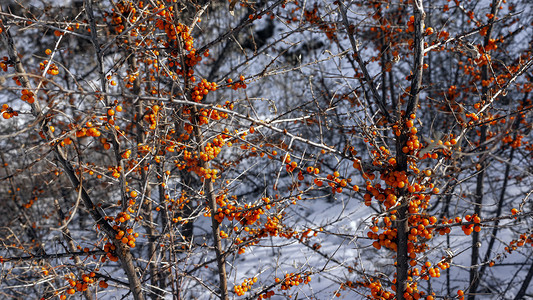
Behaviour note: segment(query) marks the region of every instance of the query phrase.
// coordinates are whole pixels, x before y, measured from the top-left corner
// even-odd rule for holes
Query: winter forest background
[[[533,299],[532,153],[533,9],[528,0],[445,0],[343,1],[307,0],[147,0],[23,1],[7,0],[0,4],[0,299],[501,299]]]

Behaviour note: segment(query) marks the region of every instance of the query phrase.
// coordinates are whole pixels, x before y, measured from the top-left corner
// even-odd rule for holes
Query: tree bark
[[[479,257],[480,237],[479,232],[474,231],[472,235],[472,241],[471,268],[469,274],[470,286],[468,294],[468,300],[474,300],[480,279],[480,274],[476,266],[479,262]],[[484,184],[485,170],[488,164],[485,155],[481,155],[478,162],[481,167],[476,180],[476,188],[474,213],[480,216],[484,195]],[[479,152],[484,152],[487,148],[485,144],[487,137],[487,125],[482,125],[479,143],[481,147]],[[487,64],[483,65],[481,71],[481,78],[482,82],[490,79],[489,68],[487,65],[491,62],[489,60]],[[501,2],[501,0],[493,0],[491,4],[491,12],[494,16],[493,20],[495,19]],[[492,22],[488,29],[485,37],[483,46],[486,47],[489,42],[493,27]],[[488,94],[489,91],[487,86],[482,86],[482,95],[481,95],[483,103],[490,98]],[[485,55],[485,52],[480,54]]]
[[[408,237],[409,227],[408,220],[409,216],[408,209],[410,197],[407,187],[399,190],[400,207],[397,211],[398,216],[396,221],[397,235],[396,293],[396,299],[401,300],[405,299],[404,295],[407,287],[409,266],[408,261]],[[411,83],[410,94],[404,116],[399,118],[404,124],[411,114],[415,114],[418,106],[420,87],[421,89],[424,54],[424,23],[425,15],[422,0],[415,0],[413,3],[415,36],[413,45],[414,49],[413,78]],[[402,151],[403,147],[407,145],[408,137],[408,132],[404,129],[396,141],[396,150],[397,170],[403,172],[408,172],[408,155]]]

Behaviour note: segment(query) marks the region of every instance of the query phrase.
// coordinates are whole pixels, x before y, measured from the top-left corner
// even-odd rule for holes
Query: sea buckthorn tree
[[[209,1],[83,0],[66,4],[14,0],[0,5],[0,106],[1,211],[0,250],[2,296],[7,298],[64,299],[269,299],[344,297],[358,299],[522,299],[533,293],[529,286],[533,277],[532,248],[531,163],[532,13],[527,1],[318,1]]]

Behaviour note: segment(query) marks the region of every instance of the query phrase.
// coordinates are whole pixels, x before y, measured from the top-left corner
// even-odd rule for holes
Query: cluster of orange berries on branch
[[[291,157],[289,153],[286,153],[285,158],[284,156],[283,163],[287,164],[285,166],[287,172],[291,173],[294,172],[295,169],[299,167],[298,166],[297,162],[291,160]]]
[[[54,36],[59,37],[64,35],[65,33],[64,31],[56,30],[54,32]]]
[[[386,228],[382,233],[378,234],[379,228],[378,226],[373,226],[367,235],[370,239],[375,240],[372,244],[374,248],[378,249],[378,250],[384,247],[393,251],[396,251],[397,247],[396,239],[397,237],[397,231],[391,228],[390,224],[385,227]],[[391,217],[387,217],[386,216],[387,220],[386,224],[391,222],[391,220],[395,220],[397,216],[393,215]]]
[[[308,173],[318,175],[320,172],[320,168],[311,166],[308,166],[306,169],[306,170]]]
[[[51,63],[48,68],[47,73],[47,74],[52,75],[58,75],[59,73],[59,68],[53,63]],[[40,68],[40,70],[44,71],[49,62],[47,59],[39,64]]]
[[[309,239],[311,239],[311,237],[315,237],[318,235],[318,231],[316,231],[310,228],[309,228],[299,233],[301,234],[295,234],[295,238],[296,238],[301,242],[308,242]],[[312,247],[316,250],[321,247],[317,244],[314,244],[318,246]]]
[[[169,194],[165,194],[164,199],[165,197],[165,203],[167,203],[167,208],[169,212],[176,213],[180,213],[180,210],[184,209],[185,205],[191,201],[191,200],[185,191],[182,191],[179,196],[180,197],[175,198],[171,198]],[[176,223],[183,220],[182,217],[178,216],[175,221],[173,220],[174,223]],[[186,219],[184,222],[188,222]]]
[[[266,222],[262,231],[259,235],[260,237],[271,236],[278,236],[282,237],[289,238],[293,237],[297,232],[290,228],[286,229],[284,227],[281,223],[281,221],[283,217],[283,215],[278,215],[276,216],[268,216],[267,218],[267,222]]]
[[[5,119],[9,119],[14,116],[18,116],[18,112],[14,110],[7,104],[3,104],[0,110],[1,114],[2,112],[2,117]]]
[[[439,39],[446,40],[449,38],[450,34],[450,33],[445,30],[441,30],[438,34],[437,36]]]
[[[439,262],[437,266],[437,268],[433,267],[430,267],[433,265],[428,261],[426,261],[421,267],[420,269],[416,268],[410,269],[408,272],[408,276],[415,277],[419,277],[424,280],[429,280],[430,276],[432,278],[437,278],[441,277],[440,270],[445,270],[449,267],[449,263],[445,262]],[[414,259],[410,261],[412,265],[412,266],[416,266],[417,263]]]
[[[176,59],[178,55],[177,51],[173,51],[170,55],[174,58],[168,61],[168,66],[172,68],[175,67],[177,68],[176,74],[182,76],[187,76],[193,83],[195,80],[193,67],[202,60],[202,53],[198,53],[194,47],[194,38],[189,34],[190,28],[183,24],[174,25],[173,14],[169,9],[169,13],[165,14],[164,19],[158,19],[156,22],[156,26],[160,29],[165,31],[167,42],[164,43],[164,47],[177,49],[180,48],[177,43],[182,42],[184,50],[190,52],[183,56],[185,67]],[[204,56],[209,56],[209,51],[203,52]],[[180,39],[176,38],[180,35]],[[185,74],[185,69],[188,72]]]
[[[217,157],[221,150],[222,145],[224,145],[224,140],[222,135],[213,140],[213,143],[209,142],[204,146],[204,151],[193,151],[193,152],[183,149],[183,161],[179,162],[178,160],[175,165],[181,170],[187,169],[187,171],[196,173],[202,180],[210,180],[213,182],[219,178],[218,169],[214,168],[206,168],[201,165],[200,161],[208,161],[212,160]]]
[[[110,242],[107,242],[104,246],[104,252],[106,252],[106,255],[101,258],[101,261],[102,263],[106,261],[106,259],[110,259],[109,260],[114,262],[118,261],[118,256],[115,254],[116,246]]]
[[[274,296],[275,294],[275,292],[273,291],[269,291],[265,292],[259,295],[258,300],[264,299],[268,299]]]
[[[190,49],[189,46],[186,41],[185,44],[185,49],[190,52],[184,57],[184,59],[185,63],[191,73],[187,76],[191,77],[195,73],[193,72],[192,71],[193,67],[203,60],[202,55],[196,52],[196,49],[192,48],[192,42],[193,40],[191,36],[190,40],[191,44]],[[181,66],[178,62],[176,67],[180,68]],[[183,73],[178,72],[178,75],[183,75]],[[204,57],[207,53],[208,56],[208,52],[204,52]],[[194,82],[196,80],[193,78],[190,79]]]
[[[109,143],[107,139],[102,137],[101,139],[100,137],[100,142],[105,150],[109,150],[111,148],[111,144]]]
[[[418,282],[414,282],[410,283],[407,283],[406,292],[404,292],[404,297],[406,300],[427,299],[434,299],[433,295],[428,295],[423,291],[419,291],[418,288]],[[397,286],[392,286],[392,289],[395,290]]]
[[[108,169],[111,173],[111,176],[118,179],[119,177],[120,179],[120,172],[122,171],[122,167],[120,166],[115,167],[113,166],[109,166]]]
[[[222,112],[216,109],[207,109],[203,108],[199,110],[198,121],[198,125],[203,125],[208,123],[209,119],[218,121],[218,120],[222,119],[226,119],[228,118],[228,114],[224,112]],[[222,106],[218,105],[217,107],[219,108]]]
[[[351,178],[341,178],[340,174],[338,171],[334,171],[334,173],[332,174],[328,174],[326,178],[329,180],[328,184],[331,188],[333,194],[337,193],[341,193],[346,186],[352,181]]]
[[[117,226],[119,225],[115,225],[113,226],[117,233],[115,239],[120,241],[124,244],[128,245],[129,247],[134,248],[136,239],[139,235],[138,233],[133,233],[133,228],[129,227],[124,228]],[[124,214],[128,216],[130,215],[126,214]]]
[[[365,282],[357,281],[354,285],[351,281],[346,283],[345,285],[351,288],[355,286],[359,286],[364,287],[370,289],[371,294],[367,296],[370,299],[393,299],[395,295],[392,291],[388,291],[383,287],[381,282],[369,276],[368,280],[364,281]]]
[[[520,134],[516,136],[516,138],[510,135],[505,136],[502,140],[502,141],[504,144],[508,144],[510,147],[515,149],[519,148],[524,144],[528,144],[528,141],[523,141],[524,136]]]
[[[474,61],[479,67],[490,64],[492,59],[490,54],[486,52],[481,52],[481,55],[476,59]],[[478,48],[480,48],[483,46],[479,45],[478,44]]]
[[[105,21],[110,16],[111,18],[111,23],[112,27],[117,34],[122,33],[125,28],[125,24],[128,23],[132,24],[136,22],[138,14],[136,9],[131,1],[120,1],[116,3],[116,7],[118,11],[113,8],[112,9],[111,17],[107,11],[104,15],[106,17]],[[142,1],[138,4],[142,9]]]
[[[65,291],[67,295],[73,295],[77,292],[82,292],[86,291],[89,287],[97,282],[96,276],[96,272],[91,272],[87,274],[82,274],[79,279],[75,279],[72,273],[66,278],[68,282],[69,286]],[[99,287],[104,289],[108,287],[107,281],[101,280],[99,283]]]
[[[137,197],[137,191],[130,191],[129,195],[133,198],[128,199],[128,212],[119,212],[116,217],[108,216],[105,217],[105,220],[114,221],[113,229],[116,231],[115,239],[127,245],[132,248],[134,248],[136,239],[139,235],[138,233],[134,232],[133,228],[126,225],[126,224],[131,218],[130,214],[135,212],[133,208],[135,204],[135,197]]]
[[[382,170],[380,177],[389,187],[383,188],[381,184],[379,183],[373,185],[371,181],[375,178],[375,175],[371,173],[363,173],[363,178],[366,179],[366,192],[364,196],[365,205],[370,206],[373,198],[375,198],[380,203],[384,205],[385,209],[390,209],[397,204],[397,194],[396,189],[401,188],[408,187],[409,190],[414,189],[413,192],[417,190],[413,187],[419,184],[412,185],[414,186],[409,185],[408,178],[405,171],[395,171],[390,164],[389,168]]]
[[[234,89],[232,90],[236,90],[240,88],[245,89],[247,88],[247,86],[245,82],[245,77],[242,75],[240,75],[239,79],[240,80],[234,83],[233,79],[229,78],[227,79],[228,87]]]
[[[250,214],[245,213],[248,211],[239,210],[235,217],[244,227],[240,228],[235,225],[233,229],[236,233],[244,231],[249,235],[243,238],[239,237],[235,238],[234,244],[240,247],[237,253],[241,254],[245,253],[245,247],[257,244],[261,238],[276,236],[282,237],[287,239],[294,238],[301,242],[305,239],[310,239],[310,235],[313,231],[310,229],[304,230],[301,234],[297,231],[291,228],[286,228],[280,223],[285,213],[277,215],[267,216],[266,221],[263,225],[260,221],[260,215],[264,214],[263,210],[258,211],[258,207],[250,208]],[[315,231],[311,236],[316,236],[317,232]],[[231,220],[234,218],[230,216],[227,218]],[[249,226],[256,224],[256,227],[251,227]],[[243,212],[245,216],[238,214]]]
[[[34,96],[35,96],[33,92],[26,90],[28,89],[24,89],[20,92],[22,93],[21,100],[22,100],[30,104],[34,103],[35,100]]]
[[[0,60],[0,68],[5,72],[7,72],[8,68],[8,66],[12,66],[11,67],[14,65],[9,64],[9,58],[6,56],[4,56],[2,60],[1,62]]]
[[[160,107],[160,106],[156,104],[151,107],[152,108],[147,107],[144,109],[148,112],[144,115],[144,120],[150,124],[149,127],[150,130],[155,130],[157,126],[158,114]]]
[[[437,223],[437,219],[435,216],[419,215],[418,214],[409,216],[409,224],[411,229],[409,233],[408,240],[417,242],[419,237],[426,240],[430,240],[433,236],[432,234],[435,228],[426,228]]]
[[[252,277],[254,278],[245,279],[242,284],[234,286],[234,293],[238,296],[243,296],[247,291],[251,289],[252,285],[258,281],[258,278],[256,277]]]
[[[191,99],[196,102],[201,102],[202,99],[211,91],[216,91],[217,89],[217,84],[214,82],[209,82],[205,79],[202,79],[193,89],[192,93],[191,94]]]
[[[133,88],[133,84],[137,78],[138,77],[138,73],[132,74],[128,69],[128,75],[125,76],[124,81],[126,82],[125,87],[128,88]]]
[[[415,31],[414,24],[415,18],[414,16],[410,16],[409,21],[407,23],[407,28],[406,32],[408,33],[413,32]]]
[[[260,218],[265,212],[263,208],[259,206],[253,206],[246,204],[243,206],[235,206],[236,203],[232,201],[225,201],[225,195],[221,195],[217,197],[217,202],[220,207],[218,207],[215,218],[220,224],[225,218],[231,221],[235,220],[244,226],[252,225],[257,222]]]
[[[17,86],[21,86],[22,84],[17,76],[13,76],[15,77],[12,77],[12,79],[16,84]],[[44,86],[44,83],[43,84]]]
[[[106,78],[108,80],[110,85],[112,86],[116,86],[117,84],[118,83],[114,80],[112,80],[112,75],[107,75]]]
[[[69,137],[64,138],[59,144],[62,147],[64,147],[72,144],[72,139]],[[44,139],[46,139],[46,136],[45,138],[44,133],[40,132],[41,137]]]
[[[533,247],[533,232],[528,233],[524,233],[519,236],[519,239],[515,239],[510,242],[509,245],[504,248],[505,252],[511,253],[516,250],[519,248],[517,247],[522,247],[529,244],[529,246]]]
[[[340,291],[344,291],[348,288],[353,289],[355,289],[357,284],[350,280],[348,280],[346,281],[341,283],[338,290],[335,292],[335,296],[338,297],[339,297],[342,295]],[[353,272],[353,271],[351,267],[350,266],[348,270],[350,273]]]
[[[152,151],[152,147],[146,144],[139,143],[137,146],[137,151],[139,155],[146,155]]]
[[[121,153],[121,157],[124,159],[129,159],[132,153],[133,152],[129,149],[127,149]]]
[[[317,24],[320,30],[322,30],[328,39],[329,40],[334,42],[338,40],[337,33],[337,28],[335,23],[329,23],[323,20],[319,15],[318,9],[318,5],[315,3],[313,10],[304,10],[304,14],[303,16],[305,21],[309,22],[311,24]],[[297,19],[293,19],[293,21],[297,21]]]
[[[33,196],[35,197],[30,198],[28,202],[23,205],[24,208],[28,209],[32,207],[36,200],[37,202],[38,198],[39,197]]]
[[[481,231],[481,227],[482,225],[480,224],[481,220],[479,216],[477,214],[471,215],[466,215],[464,219],[468,222],[472,222],[473,223],[469,224],[462,225],[462,229],[463,231],[466,235],[470,235],[473,231],[479,232]]]
[[[307,275],[303,274],[297,274],[292,273],[288,274],[285,274],[284,278],[282,279],[278,278],[274,278],[276,283],[281,283],[280,289],[283,290],[288,290],[293,287],[295,286],[299,286],[301,284],[307,284],[311,281],[311,277]]]
[[[101,133],[98,128],[97,129],[93,123],[94,122],[88,121],[85,123],[85,127],[82,128],[76,131],[76,137],[79,138],[86,136],[97,137],[98,137],[102,134]]]

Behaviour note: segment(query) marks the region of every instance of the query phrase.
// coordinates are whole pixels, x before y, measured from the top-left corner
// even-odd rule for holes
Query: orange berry
[[[381,245],[378,241],[374,241],[372,244],[374,248],[379,249],[377,250],[381,249]]]
[[[397,184],[398,188],[404,188],[405,184],[403,181],[398,182],[398,186]]]

